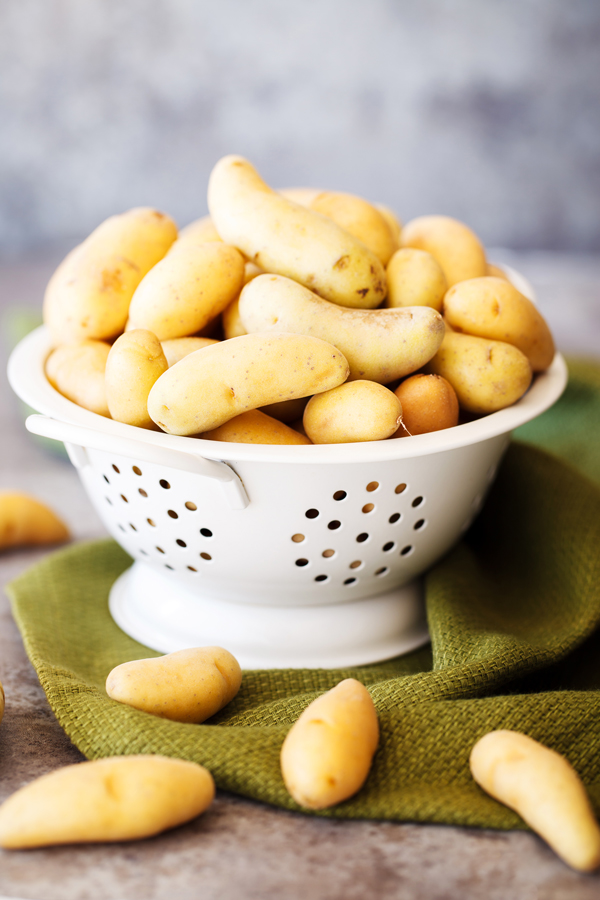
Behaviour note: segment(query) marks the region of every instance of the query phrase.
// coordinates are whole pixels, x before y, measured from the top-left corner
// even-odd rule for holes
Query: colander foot
[[[429,640],[425,617],[422,583],[419,579],[387,593],[352,602],[308,607],[280,607],[230,603],[190,593],[144,563],[137,562],[113,584],[109,599],[110,610],[114,620],[129,636],[151,648],[166,653],[195,646],[220,645],[233,652],[243,669],[298,668],[337,668],[374,663],[410,652]]]

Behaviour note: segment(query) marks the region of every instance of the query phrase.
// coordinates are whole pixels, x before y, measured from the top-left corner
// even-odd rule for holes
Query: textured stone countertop
[[[257,899],[365,900],[372,898],[407,900],[587,900],[600,897],[600,876],[583,876],[570,871],[534,834],[385,822],[331,821],[285,812],[221,792],[208,812],[190,824],[150,840],[128,844],[69,847],[22,852],[0,851],[0,900],[171,900],[253,898]],[[34,672],[27,659],[4,592],[0,596],[0,678],[6,690],[6,713],[0,728],[0,801],[34,777],[82,758],[56,723]],[[0,358],[0,488],[22,488],[42,498],[63,514],[78,541],[105,534],[70,464],[38,448],[25,432],[16,401],[5,379],[6,345]],[[536,254],[505,257],[531,279],[562,351],[600,356],[600,258]],[[43,287],[57,260],[50,255],[0,265],[0,313],[12,306],[39,311]],[[3,586],[43,556],[45,551],[27,550],[0,555],[0,579]]]

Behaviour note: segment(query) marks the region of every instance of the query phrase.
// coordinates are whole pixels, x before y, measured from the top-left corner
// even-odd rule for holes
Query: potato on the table
[[[250,259],[266,271],[286,276],[306,285],[323,297],[344,306],[362,308],[373,308],[381,303],[386,293],[385,271],[377,256],[363,244],[330,219],[291,201],[269,188],[249,162],[238,156],[227,156],[220,160],[211,173],[208,190],[208,202],[211,215],[218,232],[226,242],[238,248]]]
[[[47,378],[54,388],[70,400],[80,406],[105,417],[110,417],[106,394],[105,374],[106,364],[111,345],[106,342],[94,340],[83,340],[58,346],[51,353],[46,361],[45,370]]]
[[[107,403],[112,418],[117,421],[144,428],[154,428],[154,423],[148,414],[147,405],[149,392],[156,381],[168,368],[168,363],[158,338],[150,330],[136,329],[125,333],[118,338],[111,348],[107,358],[105,375]]]
[[[339,803],[355,794],[366,781],[379,740],[379,725],[373,702],[367,689],[355,679],[350,678],[342,681],[335,687],[312,702],[303,712],[288,733],[281,749],[281,771],[287,789],[297,804],[312,809],[322,809]]]
[[[205,810],[213,800],[215,788],[211,774],[203,767],[195,763],[156,755],[131,755],[94,760],[64,767],[42,776],[11,795],[0,808],[0,846],[9,849],[23,849],[63,844],[126,841],[149,837],[193,819]]]
[[[443,271],[449,288],[459,281],[486,275],[487,265],[484,247],[474,232],[463,223],[451,217],[436,215],[418,217],[410,221],[403,227],[399,241],[401,247],[411,247],[427,251],[437,260]]]
[[[263,275],[255,279],[243,289],[240,299],[239,310],[242,321],[248,332],[284,332],[316,336],[336,346],[348,360],[351,380],[362,379],[385,383],[413,372],[421,367],[435,354],[441,343],[444,332],[443,320],[437,311],[426,307],[369,310],[347,309],[323,299],[293,280],[275,275]]]
[[[151,417],[163,430],[173,434],[190,435],[213,430],[240,413],[276,402],[310,395],[336,386],[346,380],[349,370],[347,361],[341,352],[325,341],[305,335],[264,333],[243,335],[194,352],[166,371],[153,386],[148,399],[148,410]]]
[[[143,328],[151,331],[161,340],[192,335],[202,329],[222,312],[239,293],[244,283],[245,267],[243,258],[237,249],[221,242],[208,242],[195,245],[187,245],[172,251],[146,275],[135,292],[130,305],[127,329]]]
[[[550,365],[554,357],[555,347],[551,332],[544,318],[535,305],[507,280],[491,276],[462,281],[450,289],[444,299],[444,316],[454,330],[484,338],[506,342],[517,347],[527,356],[534,372],[543,371]]]
[[[384,440],[396,432],[402,420],[402,408],[401,403],[395,394],[383,385],[368,380],[357,380],[343,384],[328,391],[313,396],[309,401],[303,414],[303,423],[306,433],[313,443],[343,443]]]
[[[108,674],[105,690],[110,698],[148,713],[171,720],[198,724],[211,717],[233,699],[239,690],[242,679],[242,673],[236,658],[223,647],[210,646],[180,650],[160,657],[135,660],[118,665]]]
[[[494,341],[455,332],[447,332],[440,348],[425,368],[427,373],[440,375],[448,380],[456,392],[460,406],[467,411],[479,414],[491,413],[515,403],[527,391],[532,379],[532,370],[528,359],[517,347],[504,342]]]
[[[12,547],[49,544],[58,543],[68,540],[70,536],[69,530],[62,520],[45,504],[28,494],[18,491],[0,491],[0,550]]]
[[[424,434],[453,427],[458,424],[459,410],[458,398],[451,384],[443,376],[432,374],[415,374],[401,383],[394,392],[400,401],[403,413],[402,423],[394,437]]]
[[[292,428],[275,418],[255,408],[236,416],[214,430],[203,433],[201,437],[205,439],[238,443],[303,445],[312,444],[310,440]]]
[[[123,331],[127,319],[130,302],[135,290],[146,273],[164,257],[177,235],[176,225],[169,216],[150,208],[137,208],[107,219],[81,244],[65,258],[49,281],[44,298],[44,320],[56,344],[87,339],[112,339]]]
[[[420,306],[429,306],[441,312],[444,298],[447,288],[446,280],[440,265],[430,253],[413,248],[402,248],[395,252],[389,262],[386,271],[388,283],[388,295],[385,306],[390,308]]]

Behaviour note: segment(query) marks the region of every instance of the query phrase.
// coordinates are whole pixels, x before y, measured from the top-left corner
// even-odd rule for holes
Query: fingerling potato
[[[105,372],[107,360],[111,347],[109,343],[93,340],[84,340],[62,345],[53,350],[46,361],[45,370],[47,378],[54,388],[70,400],[80,406],[105,417],[110,417],[106,394]]]
[[[474,232],[463,223],[451,217],[436,215],[415,218],[403,226],[399,241],[401,247],[411,247],[429,252],[437,261],[443,270],[448,287],[461,281],[486,275],[487,265],[484,247]]]
[[[156,381],[168,368],[168,363],[158,338],[150,331],[143,329],[135,329],[122,334],[113,345],[108,355],[105,374],[107,402],[111,416],[114,420],[128,424],[150,429],[156,427],[148,414],[147,403],[149,392]]]

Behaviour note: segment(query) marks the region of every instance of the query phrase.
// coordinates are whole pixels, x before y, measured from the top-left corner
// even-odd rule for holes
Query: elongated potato
[[[105,417],[110,417],[106,396],[105,373],[107,359],[111,346],[106,342],[91,340],[84,340],[58,346],[48,357],[45,368],[46,375],[52,386],[64,396],[80,406]]]
[[[459,412],[459,405],[456,393],[450,383],[439,375],[416,374],[402,382],[394,391],[402,406],[403,418],[401,425],[394,437],[402,437],[428,433],[456,426],[458,422]]]
[[[303,423],[306,433],[313,443],[342,443],[383,440],[393,435],[399,427],[402,420],[402,404],[394,393],[382,385],[371,381],[357,380],[348,382],[330,390],[314,396],[309,401],[303,414]]]
[[[322,299],[300,284],[281,276],[263,275],[255,279],[243,289],[240,299],[239,310],[242,321],[248,332],[285,332],[312,335],[335,345],[349,361],[351,380],[365,379],[385,384],[411,373],[425,364],[438,351],[445,330],[441,316],[433,309],[422,307],[395,309],[365,310],[347,309]]]
[[[492,340],[504,341],[517,347],[527,356],[534,372],[543,371],[552,363],[555,351],[554,341],[547,323],[535,305],[506,280],[491,276],[463,281],[450,289],[444,299],[444,316],[454,330]]]
[[[157,716],[179,722],[200,723],[211,717],[233,699],[239,690],[243,678],[239,664],[233,655],[221,647],[210,646],[180,650],[160,657],[129,661],[116,667],[107,676],[106,690],[109,697],[120,702]]]
[[[281,771],[287,790],[299,805],[312,809],[322,809],[339,803],[356,793],[366,781],[379,739],[379,728],[377,715],[368,691],[359,681],[349,678],[312,702],[303,712],[287,734],[281,750]]]
[[[193,352],[219,342],[215,339],[203,337],[190,336],[165,340],[160,342],[164,354],[168,365],[170,367],[183,358]]]
[[[208,190],[209,209],[218,232],[226,242],[235,246],[266,271],[286,276],[304,284],[326,299],[344,306],[362,308],[374,308],[382,302],[386,293],[385,271],[379,259],[363,244],[328,218],[294,203],[268,187],[248,161],[239,156],[227,156],[220,160],[211,173]]]
[[[212,440],[240,443],[304,445],[312,443],[309,439],[280,421],[256,409],[241,414],[228,421],[216,429],[202,434],[202,438]]]
[[[0,808],[0,846],[9,849],[22,849],[63,844],[133,840],[152,836],[195,818],[209,806],[214,797],[214,783],[211,775],[205,768],[192,762],[155,755],[131,755],[94,760],[67,766],[40,777],[11,795]]]
[[[396,251],[390,260],[386,271],[388,283],[388,294],[385,305],[390,308],[419,306],[429,306],[441,312],[447,287],[446,280],[440,265],[430,253],[413,248],[403,248]]]
[[[440,375],[449,381],[456,393],[461,407],[468,411],[479,414],[491,413],[514,403],[526,392],[532,380],[532,371],[528,359],[519,349],[508,343],[489,340],[455,332],[447,332],[439,350],[425,368],[427,373]]]
[[[313,199],[309,208],[330,218],[340,226],[365,244],[378,258],[383,266],[387,265],[396,248],[396,243],[386,219],[377,208],[362,198],[352,194],[337,192],[322,192]]]
[[[119,337],[110,350],[107,361],[105,378],[107,401],[111,416],[114,420],[144,428],[154,428],[154,423],[148,414],[147,403],[150,390],[156,381],[168,368],[168,363],[158,338],[150,331],[143,329],[136,329],[125,333]]]
[[[244,260],[237,249],[221,242],[209,242],[193,245],[188,245],[170,253],[148,273],[137,288],[131,302],[127,329],[143,328],[152,331],[160,341],[190,335],[199,331],[223,311],[239,293],[244,283]]]
[[[585,789],[578,775],[566,758],[524,734],[506,730],[498,730],[487,734],[474,745],[470,757],[471,772],[476,782],[493,797],[516,811],[533,830],[539,834],[568,865],[580,871],[591,872],[600,866],[600,830]]]
[[[402,229],[399,241],[401,247],[411,247],[429,252],[441,266],[449,287],[461,281],[486,275],[487,265],[484,247],[471,229],[463,223],[450,217],[437,215],[418,217],[408,222]]]
[[[151,208],[137,208],[107,219],[80,245],[66,257],[49,281],[44,298],[44,320],[56,344],[87,339],[111,339],[123,331],[127,319],[130,301],[139,283],[149,270],[164,257],[177,235],[176,225],[170,217]]]
[[[247,334],[194,352],[166,371],[156,382],[149,395],[148,410],[151,417],[163,430],[173,434],[197,434],[215,429],[238,414],[278,401],[306,396],[328,389],[347,380],[348,364],[342,353],[330,344],[316,338],[291,334]]]
[[[0,549],[12,547],[58,543],[68,540],[70,536],[69,530],[63,522],[52,510],[32,496],[21,492],[9,491],[0,491]]]

